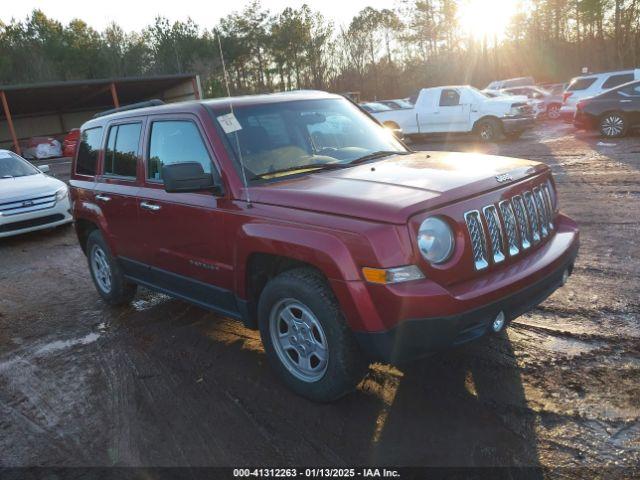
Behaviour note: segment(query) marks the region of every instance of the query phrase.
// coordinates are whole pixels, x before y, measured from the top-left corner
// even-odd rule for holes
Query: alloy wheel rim
[[[619,116],[615,115],[611,115],[606,117],[602,124],[602,129],[606,136],[617,136],[621,134],[623,129],[624,123],[623,119]]]
[[[279,301],[271,310],[269,321],[269,327],[272,343],[279,359],[291,374],[302,381],[310,383],[320,380],[326,372],[328,364],[329,354],[327,339],[321,324],[317,318],[309,308],[298,300],[289,298]]]
[[[560,114],[560,109],[556,106],[551,106],[548,115],[550,119],[555,119],[559,118]]]
[[[105,293],[111,293],[111,269],[107,259],[106,254],[102,248],[96,245],[92,248],[91,255],[91,264],[94,277],[100,289]]]

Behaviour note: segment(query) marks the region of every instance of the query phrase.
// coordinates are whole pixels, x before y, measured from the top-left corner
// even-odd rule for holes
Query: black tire
[[[137,285],[130,282],[125,279],[122,270],[111,254],[108,246],[99,230],[94,230],[88,237],[86,250],[90,273],[97,291],[104,300],[111,305],[120,305],[129,303],[135,296],[137,289]],[[104,276],[104,272],[100,271],[97,265],[102,263],[104,261],[104,267],[109,269],[110,278],[107,286]]]
[[[499,140],[503,132],[502,125],[497,119],[489,118],[480,121],[476,127],[476,132],[480,140],[484,142],[495,142]]]
[[[547,118],[551,120],[555,120],[559,119],[561,114],[560,109],[561,109],[561,105],[557,104],[552,104],[547,107],[546,115],[547,113]]]
[[[610,112],[603,115],[600,120],[599,127],[601,135],[608,138],[619,138],[627,134],[628,124],[624,115],[619,112]]]
[[[317,402],[329,402],[337,399],[354,390],[367,372],[368,363],[362,355],[350,329],[347,325],[334,295],[324,278],[315,270],[308,268],[300,268],[284,272],[269,281],[260,296],[258,307],[258,319],[262,341],[270,364],[284,383],[297,394]],[[282,332],[279,327],[281,318],[278,314],[283,305],[294,313],[297,305],[301,306],[313,315],[320,327],[328,358],[323,364],[324,371],[319,378],[305,380],[300,378],[300,372],[296,372],[294,357],[301,358],[295,348],[301,348],[299,344],[312,345],[307,338],[298,329]],[[280,346],[276,346],[272,337],[277,335],[293,338],[298,335],[297,343],[285,350]],[[280,358],[287,355],[290,360]],[[305,318],[301,313],[301,322]]]

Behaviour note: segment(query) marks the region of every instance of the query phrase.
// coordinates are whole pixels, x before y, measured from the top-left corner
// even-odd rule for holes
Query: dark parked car
[[[581,100],[577,104],[574,119],[574,125],[579,128],[590,130],[598,130],[603,136],[612,138],[625,136],[631,128],[640,127],[640,81],[635,81],[620,86],[593,97]]]
[[[503,330],[509,322],[538,304],[567,281],[578,252],[579,236],[575,222],[559,211],[551,169],[543,163],[474,153],[412,152],[368,115],[341,96],[308,91],[181,103],[117,112],[90,120],[82,126],[81,140],[72,168],[71,189],[77,234],[98,293],[110,304],[124,304],[133,298],[140,284],[259,328],[268,361],[290,389],[319,402],[332,400],[355,388],[366,373],[369,361],[401,362]]]

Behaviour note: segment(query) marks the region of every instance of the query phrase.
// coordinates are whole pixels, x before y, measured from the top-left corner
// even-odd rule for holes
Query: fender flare
[[[343,241],[335,235],[324,231],[297,227],[293,225],[281,225],[261,223],[247,223],[239,230],[235,244],[234,261],[236,266],[235,285],[235,290],[241,297],[246,298],[246,285],[247,267],[249,259],[252,254],[261,253],[275,255],[288,258],[309,264],[321,271],[330,280],[352,281],[360,279],[359,270],[349,250]]]
[[[495,116],[497,115],[487,114],[476,120],[473,125],[472,130],[475,133],[479,124],[484,121],[490,119],[497,121],[500,125],[502,129],[503,127],[502,121],[499,117]]]
[[[107,221],[100,207],[95,203],[82,199],[78,199],[74,209],[74,219],[87,221],[97,226],[110,250],[115,255],[117,255],[117,246],[113,240],[113,238],[108,232],[110,231],[108,227]]]

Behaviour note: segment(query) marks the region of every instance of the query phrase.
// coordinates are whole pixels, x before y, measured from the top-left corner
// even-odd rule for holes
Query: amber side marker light
[[[425,278],[421,270],[416,265],[410,265],[408,266],[386,269],[366,267],[362,268],[363,277],[370,283],[379,284],[390,284],[401,283]]]

